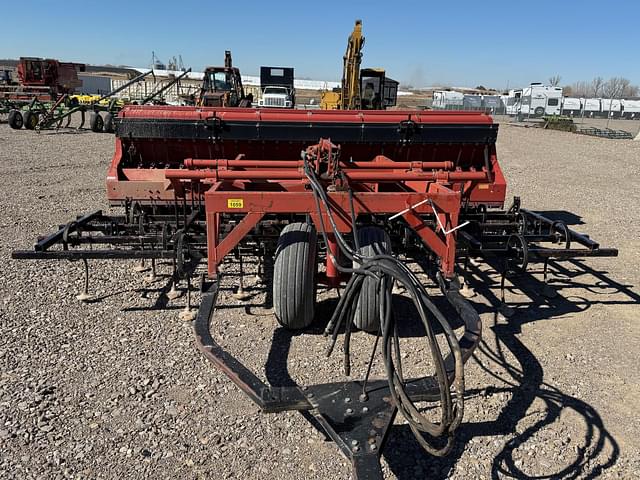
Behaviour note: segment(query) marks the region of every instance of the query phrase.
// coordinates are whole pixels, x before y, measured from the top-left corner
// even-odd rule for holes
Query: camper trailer
[[[566,115],[572,117],[581,115],[582,103],[580,98],[570,97],[564,97],[562,100],[562,112],[561,110],[562,115]]]
[[[432,108],[442,110],[458,110],[463,109],[464,101],[464,97],[465,97],[462,93],[454,91],[442,90],[444,91],[434,91],[433,96]]]
[[[508,95],[503,99],[503,103],[505,103],[506,114],[509,115],[514,116],[518,114],[522,95],[522,89],[513,89],[508,91]]]
[[[622,114],[623,118],[632,119],[636,119],[640,118],[640,100],[630,100],[622,99]]]
[[[497,114],[502,112],[503,107],[501,97],[497,95],[482,95],[482,105],[486,112],[493,114]]]
[[[599,116],[600,112],[600,99],[596,98],[583,98],[581,99],[584,112],[583,113],[585,117],[592,117]]]
[[[621,116],[622,108],[622,104],[621,100],[617,99],[610,99],[602,98],[601,101],[601,112],[603,117],[609,116],[613,118]]]
[[[482,110],[483,106],[483,99],[481,95],[471,95],[465,94],[463,98],[463,110]]]

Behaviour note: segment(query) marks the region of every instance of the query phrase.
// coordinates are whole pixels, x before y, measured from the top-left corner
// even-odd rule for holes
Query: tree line
[[[563,86],[563,95],[568,96],[594,98],[623,98],[638,97],[640,89],[637,85],[632,85],[629,79],[622,77],[612,77],[606,81],[603,77],[598,76],[590,81],[579,81],[569,85]],[[561,78],[559,75],[555,75],[548,80],[550,84],[556,86],[560,85]]]

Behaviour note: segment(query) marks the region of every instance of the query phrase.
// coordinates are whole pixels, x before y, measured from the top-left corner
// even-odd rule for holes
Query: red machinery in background
[[[357,478],[382,478],[378,459],[397,411],[402,413],[421,445],[436,456],[449,452],[455,431],[462,419],[464,395],[464,365],[481,339],[480,317],[461,294],[458,273],[469,258],[478,257],[499,266],[502,272],[525,271],[529,264],[554,259],[617,255],[617,250],[601,248],[595,241],[568,228],[564,223],[521,208],[518,198],[505,210],[506,183],[496,157],[497,126],[486,114],[466,112],[371,111],[272,111],[235,108],[151,107],[124,107],[117,120],[116,148],[107,176],[107,195],[112,205],[125,209],[119,216],[93,212],[62,226],[57,232],[39,239],[33,250],[13,251],[14,258],[84,260],[87,274],[89,259],[173,259],[173,282],[193,277],[205,257],[208,265],[202,276],[202,299],[194,324],[198,346],[205,355],[265,411],[309,410],[352,463]],[[250,253],[273,265],[273,305],[276,318],[287,329],[306,329],[314,319],[317,284],[325,284],[341,290],[340,298],[324,332],[330,337],[329,352],[344,331],[345,372],[350,373],[349,339],[355,327],[379,336],[371,356],[373,362],[379,342],[387,379],[369,380],[370,365],[362,380],[309,386],[275,387],[266,384],[216,342],[211,333],[221,276],[219,266],[232,252],[239,260],[242,289],[243,257]],[[423,325],[434,371],[419,378],[405,378],[401,366],[392,285],[401,284],[416,308],[415,321]],[[464,334],[456,336],[450,320],[436,307],[421,281],[399,258],[402,253],[437,266],[430,273],[464,325]],[[417,401],[433,402],[442,408],[440,422],[430,422],[414,407]],[[439,330],[449,351],[444,355],[436,339]]]
[[[18,85],[3,86],[0,90],[3,99],[16,100],[29,100],[36,98],[40,101],[54,101],[63,95],[72,93],[78,88],[82,86],[82,82],[78,77],[78,72],[84,72],[86,68],[85,64],[63,62],[53,59],[46,59],[31,57],[21,57],[17,66]]]
[[[31,87],[48,87],[55,96],[72,93],[78,88],[82,86],[82,82],[78,77],[78,72],[84,72],[86,68],[85,64],[74,63],[70,62],[63,62],[53,59],[48,59],[21,57],[17,69],[19,79],[21,85]]]

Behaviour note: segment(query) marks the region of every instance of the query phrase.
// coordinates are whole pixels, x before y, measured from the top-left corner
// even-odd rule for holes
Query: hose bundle
[[[445,456],[452,448],[454,432],[461,422],[464,408],[464,376],[462,355],[458,340],[449,323],[433,303],[424,287],[414,273],[402,262],[391,255],[380,253],[366,257],[358,253],[359,248],[353,199],[353,192],[349,188],[352,227],[355,249],[351,248],[338,229],[332,213],[328,197],[320,182],[314,169],[303,153],[305,173],[313,192],[325,243],[329,244],[322,213],[323,208],[327,214],[332,232],[335,236],[340,251],[354,264],[354,268],[341,266],[328,247],[326,253],[339,271],[352,274],[325,331],[325,335],[332,334],[332,339],[326,354],[330,355],[336,342],[341,325],[345,322],[345,373],[349,375],[349,340],[357,301],[365,278],[369,277],[375,280],[380,301],[379,308],[380,329],[376,338],[367,372],[368,377],[379,340],[382,339],[382,353],[391,395],[398,409],[406,419],[417,440],[424,449],[434,455]],[[442,413],[439,423],[430,422],[418,409],[407,392],[401,361],[398,330],[392,310],[392,287],[394,283],[402,285],[413,302],[425,330],[439,388],[439,397]],[[452,387],[443,356],[434,331],[435,321],[441,326],[454,359],[453,397],[451,391]],[[435,446],[426,439],[424,433],[435,439],[446,436],[446,443],[441,447]]]

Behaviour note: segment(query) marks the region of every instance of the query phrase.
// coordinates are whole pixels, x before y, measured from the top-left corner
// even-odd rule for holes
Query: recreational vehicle
[[[521,117],[526,116],[530,117],[534,116],[539,117],[545,115],[559,115],[561,110],[562,88],[553,86],[546,86],[540,83],[533,83],[529,86],[520,90],[510,90],[507,106],[507,113],[511,115],[516,115]]]
[[[520,112],[522,115],[535,116],[539,117],[545,115],[560,115],[562,92],[562,87],[547,86],[537,83],[533,83],[528,87],[523,90]]]

